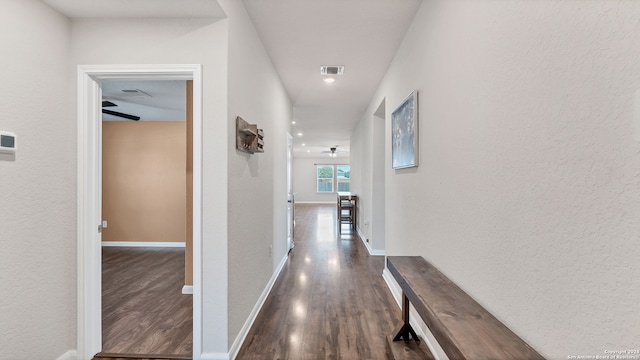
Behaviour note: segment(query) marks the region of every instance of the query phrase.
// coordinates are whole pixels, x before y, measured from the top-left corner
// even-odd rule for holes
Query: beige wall
[[[112,121],[103,123],[103,220],[108,220],[108,226],[102,233],[103,241],[170,242],[184,242],[186,223],[186,121],[158,122],[148,121],[134,122]]]

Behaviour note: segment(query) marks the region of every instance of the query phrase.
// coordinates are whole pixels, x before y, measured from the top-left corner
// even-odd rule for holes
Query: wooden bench
[[[402,289],[403,305],[403,325],[392,341],[419,341],[409,322],[409,303],[412,304],[450,360],[467,359],[473,360],[486,359],[545,359],[456,285],[422,257],[416,256],[388,256],[387,267]]]

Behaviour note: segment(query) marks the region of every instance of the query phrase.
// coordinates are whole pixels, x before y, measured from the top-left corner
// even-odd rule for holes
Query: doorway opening
[[[191,243],[192,221],[186,205],[192,202],[190,187],[187,180],[192,169],[190,156],[192,119],[191,80],[153,80],[137,81],[105,80],[101,82],[102,94],[102,328],[102,354],[147,354],[192,356],[192,297],[182,291],[185,287],[192,287],[191,278],[192,270]]]
[[[202,219],[201,201],[202,197],[202,74],[201,65],[97,65],[93,66],[79,66],[78,71],[78,180],[77,265],[78,273],[77,282],[78,332],[77,353],[78,359],[90,359],[102,350],[102,268],[101,264],[102,196],[102,92],[101,83],[106,80],[193,80],[193,140],[191,148],[193,152],[192,202],[193,218],[192,222],[193,242],[193,350],[193,358],[197,359],[202,351],[202,323],[201,319],[202,305],[201,283]]]
[[[386,152],[385,141],[386,137],[385,132],[386,113],[385,98],[373,115],[373,136],[372,141],[373,147],[372,160],[372,206],[371,231],[372,242],[371,247],[371,253],[377,255],[383,255],[386,249],[385,242],[385,223],[386,219],[385,212],[385,166]]]

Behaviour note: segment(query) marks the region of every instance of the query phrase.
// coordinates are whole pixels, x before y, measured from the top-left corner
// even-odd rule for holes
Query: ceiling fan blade
[[[104,100],[103,102],[102,100],[102,107],[113,107],[118,106],[118,105],[110,101],[108,101]]]
[[[140,117],[138,116],[131,115],[105,109],[102,109],[102,113],[124,118],[137,121],[140,120]]]

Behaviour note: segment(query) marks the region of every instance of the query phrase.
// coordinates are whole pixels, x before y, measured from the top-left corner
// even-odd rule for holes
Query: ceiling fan
[[[333,145],[335,146],[330,147],[328,151],[324,151],[321,153],[325,154],[329,154],[330,157],[336,157],[338,152],[342,152],[337,149],[338,145]]]
[[[102,113],[111,115],[124,118],[131,120],[139,121],[141,117],[137,116],[123,113],[106,109],[104,108],[107,107],[114,107],[118,106],[118,105],[110,101],[102,101]]]

